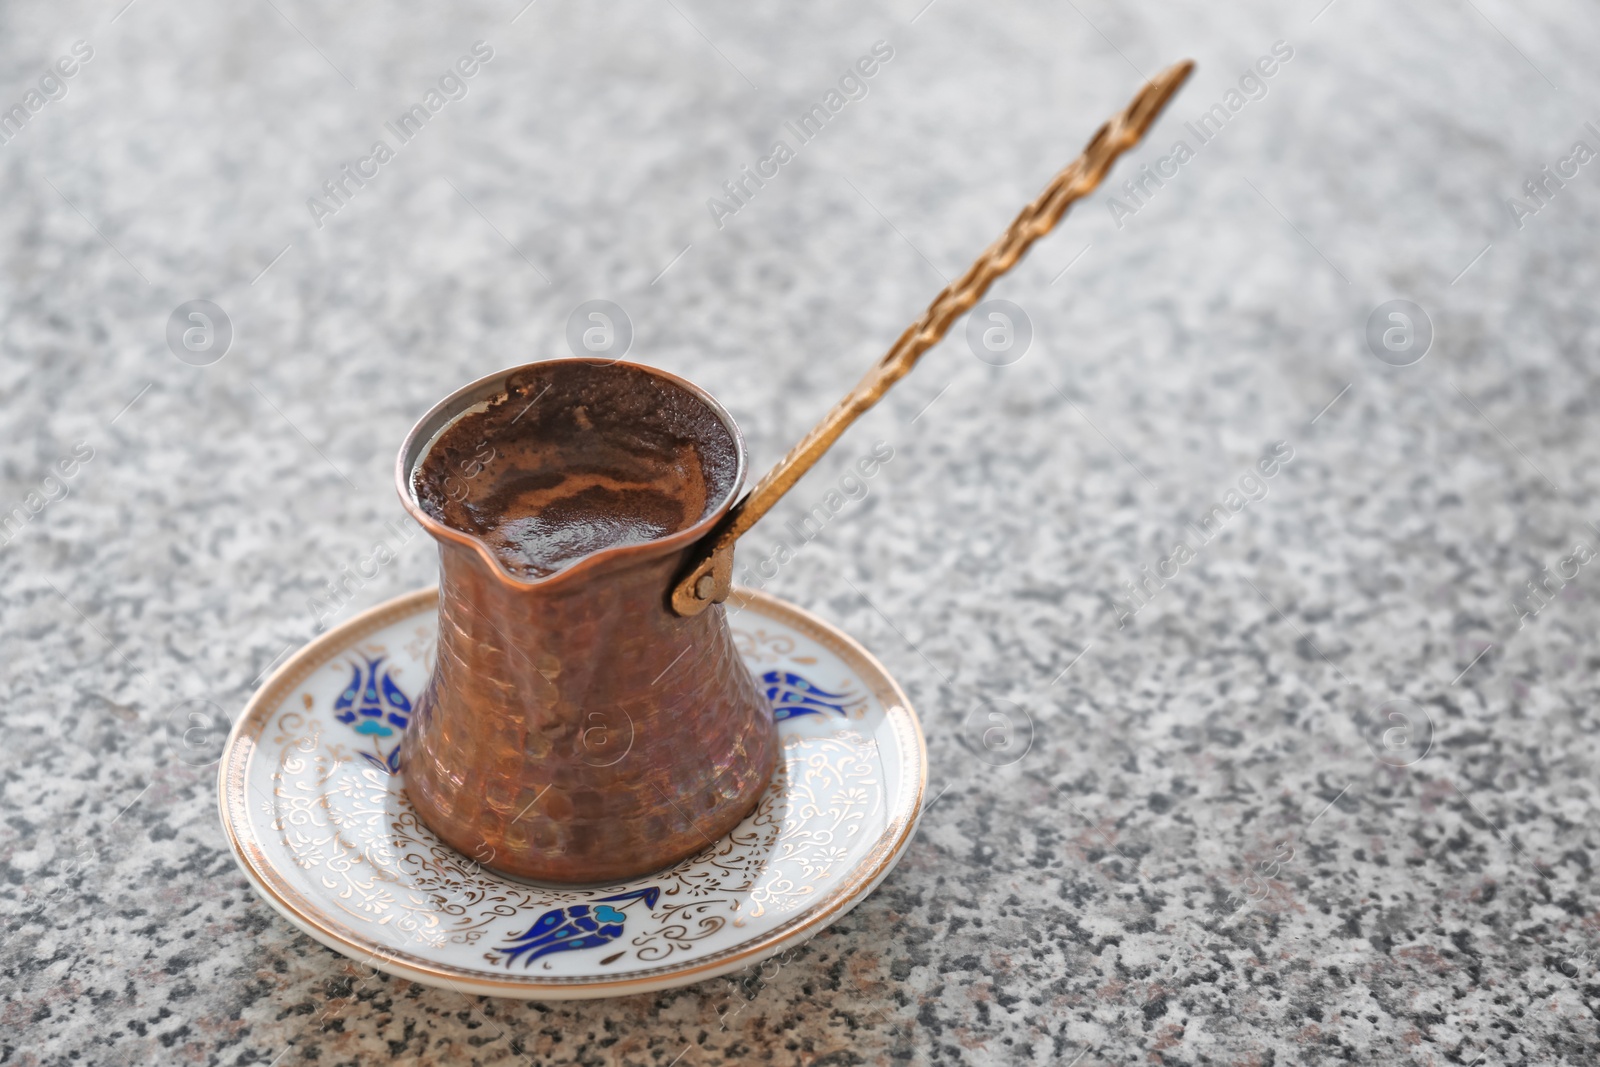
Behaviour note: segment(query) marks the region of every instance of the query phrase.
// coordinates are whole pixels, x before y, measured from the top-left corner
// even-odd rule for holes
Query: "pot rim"
[[[748,460],[744,438],[736,422],[723,406],[704,389],[678,375],[646,364],[625,360],[559,357],[507,367],[465,384],[429,408],[410,429],[400,447],[395,464],[395,485],[405,510],[441,545],[451,543],[474,552],[501,582],[520,589],[546,589],[565,584],[618,561],[644,562],[682,551],[709,533],[733,506],[746,480]],[[732,436],[736,461],[733,480],[726,494],[693,525],[668,536],[644,542],[601,549],[545,576],[524,579],[511,573],[493,551],[480,538],[437,521],[419,505],[410,477],[445,428],[478,404],[506,391],[507,379],[520,372],[552,364],[583,364],[600,367],[619,366],[643,372],[682,388],[714,414]]]

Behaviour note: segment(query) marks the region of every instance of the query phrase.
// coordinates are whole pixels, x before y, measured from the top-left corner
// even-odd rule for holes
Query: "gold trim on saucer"
[[[687,965],[666,965],[616,978],[577,976],[490,976],[482,971],[438,962],[373,941],[334,916],[286,880],[257,841],[249,813],[248,772],[263,733],[280,707],[306,679],[348,648],[396,622],[426,613],[437,600],[436,587],[403,595],[371,609],[317,637],[278,668],[247,704],[229,736],[219,767],[219,805],[224,831],[239,863],[260,895],[290,922],[330,948],[409,980],[449,987],[463,993],[533,999],[579,999],[643,993],[703,980],[751,965],[793,943],[808,939],[860,902],[885,877],[906,848],[917,825],[926,785],[926,749],[920,725],[907,697],[884,667],[855,640],[804,610],[757,590],[735,589],[728,605],[730,612],[749,610],[808,637],[835,654],[881,703],[898,748],[899,788],[885,797],[888,819],[875,844],[838,885],[786,922],[747,941],[700,958]]]

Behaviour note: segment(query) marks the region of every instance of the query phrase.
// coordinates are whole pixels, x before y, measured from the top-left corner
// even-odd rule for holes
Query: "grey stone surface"
[[[9,110],[78,39],[94,54],[0,151],[0,507],[56,495],[1,548],[0,1064],[112,1064],[1297,1063],[1585,1064],[1599,1056],[1600,921],[1593,876],[1599,738],[1594,561],[1534,602],[1525,583],[1600,545],[1595,419],[1600,162],[1590,162],[1518,226],[1506,201],[1581,140],[1600,150],[1600,17],[1592,5],[1294,3],[1002,6],[947,0],[768,8],[695,2],[394,4],[70,2],[0,8],[0,102]],[[354,967],[277,919],[236,870],[218,826],[213,769],[180,760],[173,709],[199,699],[236,714],[271,661],[315,632],[306,600],[403,517],[390,486],[392,454],[412,419],[452,388],[495,367],[564,353],[567,312],[591,297],[624,305],[637,329],[633,356],[691,377],[729,404],[764,468],[831,402],[1151,71],[1189,54],[1201,70],[1120,180],[1185,138],[1196,153],[1141,203],[1103,189],[993,292],[1028,311],[1032,348],[1010,367],[980,363],[957,329],[747,543],[748,566],[877,439],[896,452],[873,486],[767,586],[856,633],[908,687],[929,734],[931,806],[908,856],[875,895],[775,974],[575,1007],[472,999],[391,979],[355,988]],[[305,202],[480,39],[494,57],[347,205],[316,227]],[[1279,441],[1294,455],[1130,620],[1118,597]],[[1420,363],[1390,367],[1366,348],[1367,316],[1392,297],[1425,307],[1436,337]],[[216,301],[234,325],[226,357],[193,367],[168,351],[167,317],[191,298]],[[784,128],[879,39],[895,54],[812,143],[798,146]],[[999,699],[1030,716],[1032,748],[1006,768],[979,761],[969,713]],[[1207,145],[1185,130],[1279,40],[1294,52]],[[781,136],[796,156],[718,229],[705,202]],[[433,580],[433,550],[420,537],[362,591],[351,612]],[[45,481],[80,442],[93,453],[64,484]],[[1405,699],[1416,730],[1384,716]]]

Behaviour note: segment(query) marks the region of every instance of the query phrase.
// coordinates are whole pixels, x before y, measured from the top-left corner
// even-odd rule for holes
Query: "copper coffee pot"
[[[1136,144],[1193,68],[1185,60],[1146,84],[962,276],[944,289],[850,393],[748,494],[735,502],[747,469],[743,439],[731,417],[711,396],[681,378],[640,364],[574,359],[543,361],[492,374],[460,389],[424,415],[400,447],[395,479],[404,506],[440,546],[439,632],[435,668],[403,739],[402,761],[408,794],[420,818],[450,846],[503,873],[556,884],[616,883],[666,867],[716,843],[754,807],[775,771],[778,745],[772,711],[734,648],[722,603],[731,591],[733,545],[984,293],[1075,201],[1095,189],[1119,154]],[[619,484],[634,476],[628,457],[632,439],[672,440],[685,458],[672,469],[693,485],[698,516],[662,537],[599,548],[546,573],[519,572],[496,553],[486,530],[441,521],[438,494],[451,489],[420,476],[440,438],[461,419],[486,412],[499,418],[497,425],[557,457],[577,425],[623,451],[582,457],[570,472],[555,464],[540,474],[555,486],[576,477],[588,484]],[[452,478],[475,476],[468,457],[440,456]]]

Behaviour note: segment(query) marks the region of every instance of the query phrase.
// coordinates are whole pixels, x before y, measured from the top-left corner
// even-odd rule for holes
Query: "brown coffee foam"
[[[436,439],[412,477],[418,503],[437,521],[483,540],[513,575],[526,578],[544,577],[602,549],[660,539],[697,524],[731,493],[738,466],[737,445],[728,427],[692,391],[636,367],[563,361],[526,368],[508,380],[506,391],[480,410],[461,417]]]

